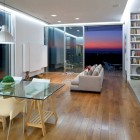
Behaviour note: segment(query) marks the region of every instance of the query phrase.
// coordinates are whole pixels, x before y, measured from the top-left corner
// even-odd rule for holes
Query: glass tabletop
[[[44,100],[45,99],[54,93],[63,86],[64,86],[64,84],[52,83],[39,82],[27,81],[20,81],[22,82],[18,83],[8,86],[10,85],[6,86],[5,86],[0,83],[0,95],[5,96],[14,97],[30,99],[40,100]]]

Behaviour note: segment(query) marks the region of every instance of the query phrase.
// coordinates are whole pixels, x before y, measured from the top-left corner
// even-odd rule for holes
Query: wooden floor
[[[54,124],[54,120],[52,117],[46,125],[46,129],[47,133],[43,138],[41,129],[35,128],[27,128],[25,134],[22,133],[22,116],[20,115],[14,119],[12,127],[11,126],[10,140],[136,140],[140,139],[140,106],[134,96],[129,89],[126,83],[119,74],[111,75],[106,73],[104,80],[103,87],[101,94],[97,93],[81,92],[70,92],[69,84],[70,79],[74,78],[77,74],[67,75],[60,73],[46,73],[45,78],[50,78],[52,83],[53,82],[61,83],[62,81],[66,85],[52,96],[55,103],[56,108],[58,116],[58,120],[56,125]],[[4,140],[6,136],[6,132],[3,132],[1,124],[0,125],[0,140]]]

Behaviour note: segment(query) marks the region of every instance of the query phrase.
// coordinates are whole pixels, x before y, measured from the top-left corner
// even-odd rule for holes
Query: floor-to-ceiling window
[[[45,34],[48,34],[48,55],[49,53],[48,58],[48,70],[51,71],[56,71],[63,72],[64,70],[64,27],[51,27],[47,28],[46,26],[47,30],[48,33],[45,32]]]
[[[10,74],[10,45],[4,44],[0,44],[0,79],[4,76],[8,74]],[[5,13],[5,11],[0,11],[0,29],[1,31],[1,27],[2,25],[6,25],[6,26],[8,30],[9,32],[11,28],[11,21],[10,23],[11,19],[11,15],[9,13]]]
[[[101,26],[85,26],[85,65],[102,64],[105,62],[113,64],[116,68],[121,69],[122,63],[122,26],[120,25],[103,25]]]
[[[48,70],[51,71],[57,71],[64,72],[65,62],[69,64],[73,65],[73,70],[72,68],[71,72],[81,72],[83,69],[83,27],[46,27],[45,34],[49,35],[48,36],[48,55],[49,53],[48,60]]]
[[[107,25],[97,26],[93,25],[95,26],[74,26],[54,27],[49,27],[48,37],[49,55],[49,69],[52,71],[59,71],[63,72],[64,70],[64,63],[72,64],[73,66],[73,72],[80,72],[88,65],[99,64],[103,64],[103,66],[105,61],[114,65],[116,69],[120,69],[121,71],[122,65],[122,26],[120,25]]]
[[[70,27],[66,27],[65,38],[65,61],[69,64],[73,65],[73,72],[77,73],[82,71],[83,69],[83,27],[77,26],[78,27],[68,26]]]

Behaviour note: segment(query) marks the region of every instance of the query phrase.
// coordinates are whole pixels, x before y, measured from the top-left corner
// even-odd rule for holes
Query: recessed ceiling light
[[[81,18],[75,18],[75,20],[79,20]]]
[[[55,17],[58,15],[53,14],[50,16]]]
[[[78,33],[80,30],[77,30]]]
[[[112,7],[116,8],[120,6],[119,4],[113,4]]]
[[[61,21],[56,21],[59,23],[61,23]]]

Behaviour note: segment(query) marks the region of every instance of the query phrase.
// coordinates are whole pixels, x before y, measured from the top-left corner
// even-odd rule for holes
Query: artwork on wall
[[[46,67],[48,66],[47,57],[47,46],[35,43],[23,43],[23,47],[22,45],[23,49],[23,72],[27,72],[27,71],[31,72],[39,70],[41,70],[41,68]]]
[[[105,61],[111,63],[118,64],[122,64],[122,26],[120,25],[105,25],[103,26],[86,26],[85,29],[85,66],[88,65],[97,64],[101,63],[102,65],[103,61]]]

